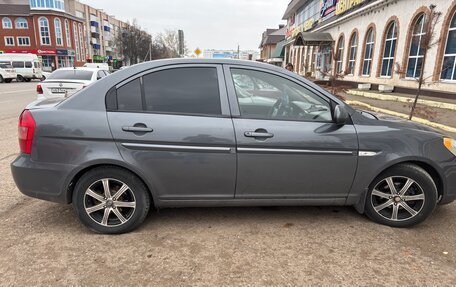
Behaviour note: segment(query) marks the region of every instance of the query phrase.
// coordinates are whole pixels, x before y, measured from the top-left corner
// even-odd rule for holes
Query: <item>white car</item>
[[[17,75],[16,71],[15,70],[10,64],[4,63],[0,63],[0,83],[5,82],[5,83],[9,83],[14,79],[16,79]]]
[[[78,67],[76,68],[64,68],[58,69],[53,72],[43,81],[37,85],[37,99],[63,97],[68,97],[94,82],[110,74],[105,69],[93,68]]]

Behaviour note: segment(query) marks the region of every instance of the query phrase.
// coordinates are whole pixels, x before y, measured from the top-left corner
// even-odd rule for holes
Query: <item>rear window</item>
[[[52,73],[47,79],[71,80],[84,80],[88,81],[92,79],[93,72],[92,71],[80,70],[74,69],[76,70],[57,70]]]

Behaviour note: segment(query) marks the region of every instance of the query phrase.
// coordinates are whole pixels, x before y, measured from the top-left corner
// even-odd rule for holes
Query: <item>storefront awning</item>
[[[318,46],[324,44],[330,44],[334,41],[330,33],[307,32],[299,32],[294,39],[294,41],[293,45],[296,46]]]
[[[284,56],[284,46],[286,42],[286,40],[282,40],[276,44],[276,47],[271,56],[271,58],[283,58]]]

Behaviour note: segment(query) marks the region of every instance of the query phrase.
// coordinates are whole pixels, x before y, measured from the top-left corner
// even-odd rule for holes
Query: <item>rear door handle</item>
[[[148,127],[129,126],[128,126],[124,126],[126,127],[122,127],[122,130],[126,132],[142,133],[146,133],[153,132],[153,129]]]
[[[264,132],[259,132],[247,131],[244,133],[245,137],[262,138],[272,138],[274,135],[272,133]]]

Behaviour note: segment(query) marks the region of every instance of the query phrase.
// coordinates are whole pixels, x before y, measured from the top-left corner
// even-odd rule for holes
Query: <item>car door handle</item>
[[[122,127],[122,130],[126,132],[144,133],[154,132],[153,131],[153,129],[148,127],[130,126],[124,126],[126,127]]]
[[[264,132],[259,132],[247,131],[244,133],[245,137],[262,138],[272,138],[274,135],[272,133]]]

